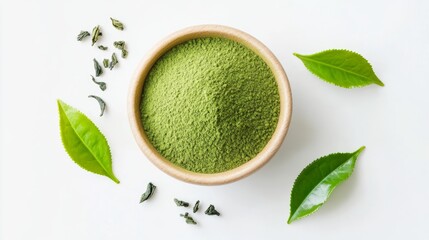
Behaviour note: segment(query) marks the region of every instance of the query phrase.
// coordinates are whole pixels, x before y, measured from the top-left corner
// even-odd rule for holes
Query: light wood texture
[[[285,72],[280,63],[270,50],[258,40],[246,33],[239,30],[224,26],[216,25],[200,25],[186,28],[170,35],[157,44],[146,56],[139,65],[134,75],[130,88],[128,102],[128,114],[132,132],[138,145],[150,161],[167,174],[186,182],[204,185],[216,185],[223,184],[235,181],[247,176],[260,168],[269,161],[279,148],[283,141],[288,129],[291,117],[292,109],[292,100],[290,86]],[[271,139],[262,151],[256,156],[241,166],[225,172],[213,174],[205,174],[192,172],[182,168],[173,164],[158,153],[149,140],[146,135],[141,122],[139,105],[140,105],[142,89],[146,76],[155,62],[165,53],[174,46],[183,42],[200,37],[222,37],[230,39],[240,43],[248,47],[261,57],[270,67],[276,79],[280,96],[280,111],[279,120],[275,131]]]

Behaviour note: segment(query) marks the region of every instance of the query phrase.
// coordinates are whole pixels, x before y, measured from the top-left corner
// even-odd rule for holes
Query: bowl
[[[269,49],[259,41],[250,35],[242,31],[230,27],[218,25],[199,25],[186,28],[178,31],[170,35],[157,44],[146,56],[141,62],[134,74],[130,88],[128,100],[128,114],[132,132],[139,147],[151,162],[164,172],[180,180],[191,183],[203,185],[218,185],[233,182],[249,175],[259,169],[271,159],[281,145],[288,130],[292,112],[292,101],[291,92],[287,76],[279,61]],[[154,147],[146,135],[141,121],[140,112],[140,105],[142,89],[147,75],[157,60],[165,53],[173,47],[189,40],[203,37],[220,37],[229,39],[238,42],[252,50],[264,60],[270,68],[274,76],[277,83],[280,97],[280,110],[279,119],[275,131],[267,144],[260,153],[246,163],[235,168],[224,172],[210,174],[193,172],[175,165],[163,157]]]

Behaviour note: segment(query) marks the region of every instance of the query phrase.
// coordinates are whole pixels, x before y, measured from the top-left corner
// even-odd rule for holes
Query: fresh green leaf
[[[97,96],[93,95],[89,95],[88,98],[92,98],[96,99],[99,104],[101,112],[100,115],[100,117],[103,116],[104,112],[106,108],[106,104],[105,104],[104,100]]]
[[[103,72],[103,69],[102,68],[96,59],[94,58],[93,60],[95,73],[96,77],[100,76]]]
[[[98,40],[101,35],[102,37],[102,31],[101,33],[100,27],[98,24],[97,26],[93,28],[92,35],[92,45],[94,45]]]
[[[118,62],[118,61],[117,57],[115,53],[113,53],[111,59],[109,69],[110,67],[110,71],[111,70],[115,67]]]
[[[78,34],[77,39],[79,41],[81,41],[85,38],[91,35],[90,34],[88,31],[82,31]]]
[[[220,216],[220,213],[217,211],[213,205],[210,205],[206,211],[205,212],[206,215],[215,215]]]
[[[294,52],[294,55],[301,59],[308,70],[326,82],[342,87],[346,88],[361,87],[372,84],[376,84],[380,86],[384,86],[383,82],[377,77],[368,61],[359,54],[348,50],[340,50],[334,49],[324,51],[310,55],[301,55]]]
[[[100,45],[97,47],[101,50],[103,50],[103,51],[108,49],[108,47],[106,46]]]
[[[189,203],[181,200],[179,200],[175,198],[174,201],[178,207],[179,206],[188,207],[189,205]]]
[[[142,194],[140,201],[140,203],[141,203],[147,200],[152,196],[156,189],[156,186],[151,183],[150,182],[147,186],[146,192]]]
[[[64,148],[74,162],[84,169],[94,173],[106,176],[113,180],[115,183],[119,183],[112,170],[112,164],[110,148],[105,137],[104,136],[93,122],[78,110],[68,105],[61,100],[57,100],[60,119],[60,132]]]
[[[110,17],[111,21],[112,21],[112,25],[119,30],[121,30],[121,32],[124,28],[123,23],[122,23],[118,20],[114,19]]]
[[[319,158],[303,169],[297,178],[292,189],[290,206],[291,210],[288,223],[292,222],[308,215],[316,211],[329,197],[332,192],[337,186],[348,178],[352,174],[356,160],[365,147],[364,146],[352,153],[338,153],[332,154]]]
[[[95,84],[99,85],[99,86],[102,91],[106,90],[107,85],[106,84],[105,82],[98,81],[91,75],[92,80]]]

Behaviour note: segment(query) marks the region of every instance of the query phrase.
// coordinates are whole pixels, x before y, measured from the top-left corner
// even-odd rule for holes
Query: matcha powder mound
[[[274,76],[268,66],[261,58],[248,48],[234,41],[222,38],[198,38],[178,45],[167,52],[154,64],[145,81],[140,105],[143,127],[150,141],[160,154],[173,163],[190,171],[202,173],[216,173],[226,171],[242,165],[254,157],[265,147],[275,130],[278,120],[280,108],[279,95]]]

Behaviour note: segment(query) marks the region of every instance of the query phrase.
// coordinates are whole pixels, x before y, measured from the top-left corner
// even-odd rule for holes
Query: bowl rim
[[[128,114],[131,130],[138,145],[149,160],[162,171],[175,178],[190,183],[204,185],[218,185],[233,182],[243,178],[249,175],[262,167],[270,160],[280,147],[287,133],[290,123],[292,112],[292,97],[289,82],[285,72],[281,64],[271,51],[261,42],[252,36],[240,30],[222,25],[217,25],[208,24],[193,26],[182,29],[171,34],[162,40],[151,49],[142,60],[138,66],[132,78],[129,90],[128,99]],[[280,110],[278,122],[275,130],[271,138],[261,152],[247,162],[233,169],[223,172],[210,174],[193,172],[185,169],[173,164],[158,153],[149,140],[146,135],[141,121],[140,110],[141,95],[146,77],[153,65],[162,55],[173,47],[189,40],[202,37],[223,37],[238,42],[249,48],[263,59],[270,68],[274,75],[278,88],[280,99]]]

